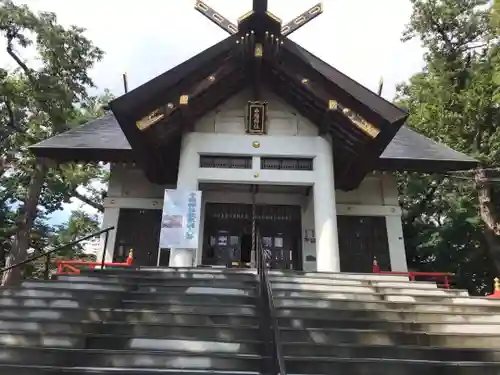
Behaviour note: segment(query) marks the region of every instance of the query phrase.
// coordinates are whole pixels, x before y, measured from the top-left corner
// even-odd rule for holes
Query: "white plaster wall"
[[[176,185],[159,185],[151,183],[146,177],[141,169],[134,165],[122,163],[111,164],[109,181],[108,186],[107,197],[104,201],[104,207],[103,220],[101,225],[102,229],[114,226],[116,228],[109,233],[106,249],[104,249],[104,242],[105,235],[101,235],[101,248],[98,254],[98,259],[101,259],[103,250],[106,252],[105,258],[107,262],[111,262],[113,258],[120,208],[151,209],[158,209],[162,207],[163,201],[164,190],[168,188],[173,189]]]
[[[315,272],[317,268],[316,255],[316,247],[315,243],[306,242],[305,235],[306,230],[310,232],[310,231],[314,229],[314,207],[313,192],[309,196],[305,197],[304,202],[302,208],[302,246],[303,252],[302,256],[303,262],[303,271]],[[311,259],[307,260],[309,256]]]
[[[218,133],[245,134],[245,110],[247,102],[251,96],[249,90],[244,90],[227,101],[198,121],[194,128],[195,132],[206,133]],[[318,136],[318,127],[305,118],[297,114],[295,110],[281,99],[268,90],[263,90],[262,99],[268,101],[268,135],[297,136]]]
[[[396,271],[407,271],[406,260],[397,191],[395,178],[389,174],[368,175],[358,189],[348,192],[336,191],[337,207],[338,214],[385,216],[387,227],[392,269]],[[138,168],[127,165],[112,165],[102,227],[105,228],[117,224],[119,208],[128,208],[157,209],[162,206],[163,193],[165,188],[175,188],[175,185],[163,186],[150,183]],[[304,238],[305,230],[314,229],[314,214],[313,193],[307,197],[295,194],[281,194],[259,193],[256,198],[256,203],[295,204],[302,206],[302,234]],[[220,192],[208,191],[203,193],[202,218],[201,228],[203,228],[204,212],[204,206],[206,202],[251,203],[251,194],[242,192]],[[316,261],[308,261],[306,256],[310,255],[316,258],[316,248],[314,243],[305,242],[303,237],[303,269],[309,271],[316,271]],[[114,245],[116,232],[112,232],[108,240],[108,252],[106,259],[110,262]],[[201,247],[196,254],[197,261],[201,262]],[[217,176],[212,174],[212,179]],[[258,158],[253,162],[259,162]]]
[[[143,198],[162,198],[166,186],[151,183],[146,177],[140,168],[127,164],[112,164],[110,172],[110,176],[108,188],[108,197],[120,197]]]

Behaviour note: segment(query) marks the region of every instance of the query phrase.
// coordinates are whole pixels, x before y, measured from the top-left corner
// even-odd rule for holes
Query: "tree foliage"
[[[84,36],[84,30],[75,26],[66,28],[59,24],[54,13],[46,12],[34,13],[25,5],[17,5],[9,0],[2,0],[0,4],[0,46],[4,44],[5,52],[9,59],[4,66],[0,66],[0,219],[0,246],[9,253],[8,263],[12,264],[25,258],[29,247],[46,247],[51,230],[43,219],[74,197],[102,211],[100,192],[88,187],[94,182],[107,179],[107,173],[99,164],[80,164],[72,163],[56,165],[35,159],[28,147],[102,114],[102,107],[110,98],[109,91],[100,97],[90,97],[87,90],[94,86],[88,71],[103,57],[103,52]]]
[[[400,176],[400,189],[401,203],[404,210],[404,227],[408,259],[413,267],[428,270],[457,272],[457,283],[478,294],[490,289],[492,275],[500,275],[500,230],[495,232],[495,227],[500,224],[496,213],[500,208],[500,190],[492,180],[489,171],[500,164],[500,61],[498,3],[485,0],[411,0],[414,8],[402,40],[419,38],[425,50],[425,69],[398,88],[398,102],[410,110],[409,126],[427,136],[474,157],[481,162],[481,169],[474,173],[466,171],[449,175],[431,176],[406,173]]]

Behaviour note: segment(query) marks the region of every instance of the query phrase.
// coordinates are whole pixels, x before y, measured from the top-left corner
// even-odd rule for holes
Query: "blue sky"
[[[107,53],[105,57],[91,72],[99,91],[108,88],[117,96],[123,92],[121,77],[124,72],[128,74],[129,87],[133,88],[162,73],[224,38],[228,35],[194,10],[194,0],[144,0],[140,1],[94,0],[79,1],[59,0],[24,0],[17,3],[25,3],[35,10],[51,11],[56,13],[60,22],[65,25],[74,24],[87,29],[86,36]],[[411,12],[411,3],[407,0],[328,0],[323,2],[325,12],[290,37],[324,60],[371,89],[376,90],[380,77],[384,78],[384,96],[390,100],[394,97],[396,84],[405,80],[423,67],[422,52],[418,40],[402,44],[400,38]],[[286,22],[318,2],[314,0],[269,0],[269,10]],[[251,8],[252,0],[204,0],[211,6],[230,19],[235,20]],[[70,211],[83,205],[78,201],[65,205],[64,210],[54,214],[52,220],[57,223],[66,220]],[[88,206],[82,208],[94,213]]]

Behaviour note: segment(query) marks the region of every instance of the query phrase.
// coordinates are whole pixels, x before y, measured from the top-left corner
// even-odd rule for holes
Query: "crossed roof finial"
[[[253,9],[238,19],[238,25],[233,23],[202,1],[200,0],[196,0],[195,9],[201,13],[224,30],[230,34],[237,34],[239,31],[239,24],[241,22],[252,14],[263,13],[267,14],[268,16],[281,24],[281,20],[267,10],[268,0],[253,0]],[[286,24],[281,26],[281,35],[284,37],[288,36],[293,32],[297,30],[315,18],[323,12],[323,8],[321,3],[318,3]]]

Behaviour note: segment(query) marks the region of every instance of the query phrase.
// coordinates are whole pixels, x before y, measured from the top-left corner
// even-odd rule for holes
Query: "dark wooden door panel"
[[[134,250],[134,264],[141,266],[155,266],[157,263],[159,240],[161,225],[162,210],[120,209],[115,247],[115,261],[121,261],[132,247]]]
[[[390,271],[390,265],[389,248],[386,223],[385,217],[371,216],[338,216],[337,220],[340,258],[341,272],[372,273],[373,258],[376,257],[382,270]]]
[[[293,268],[298,270],[302,269],[301,244],[301,206],[269,205],[256,205],[255,222],[261,238],[266,237],[271,239],[266,241],[273,244],[271,251],[273,268],[279,268],[288,269]],[[217,253],[216,239],[218,230],[228,231],[228,238],[239,237],[239,258],[244,263],[248,263],[250,259],[252,224],[252,205],[244,204],[208,203],[205,210],[206,214],[204,227],[203,264],[211,265],[219,264]]]

